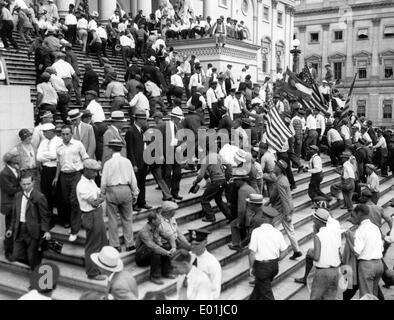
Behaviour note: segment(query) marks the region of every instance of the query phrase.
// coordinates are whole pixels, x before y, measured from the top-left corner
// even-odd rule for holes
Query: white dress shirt
[[[353,166],[349,160],[343,164],[343,178],[346,179],[350,179],[348,178],[355,179],[355,174]]]
[[[65,25],[69,26],[70,25],[77,25],[78,22],[76,16],[73,14],[67,14],[65,17]]]
[[[325,118],[320,112],[316,117],[316,125],[317,129],[321,129],[321,136],[322,138],[324,134],[326,129],[326,123]]]
[[[83,161],[89,158],[85,148],[82,142],[72,139],[71,140],[68,145],[65,145],[63,141],[58,147],[56,152],[57,156],[57,162],[60,164],[61,172],[75,172],[83,170]]]
[[[376,139],[378,140],[377,144],[374,147],[374,149],[380,148],[384,149],[388,148],[387,147],[386,139],[382,136]]]
[[[306,123],[306,127],[310,130],[316,130],[317,128],[317,124],[316,119],[313,115],[309,115],[307,118]]]
[[[275,228],[270,224],[264,223],[259,227],[252,231],[251,240],[249,245],[249,249],[255,253],[255,257],[256,261],[264,261],[278,259],[280,256],[280,252],[285,251],[288,247],[285,242],[283,235],[279,230]]]
[[[383,244],[381,232],[379,228],[368,219],[362,221],[355,233],[354,246],[354,251],[359,255],[357,260],[373,260],[382,259],[383,255]]]
[[[43,141],[42,140],[37,151],[37,161],[42,163],[43,167],[56,168],[57,166],[57,158],[56,151],[58,147],[62,144],[62,140],[60,137],[56,136],[49,140],[45,138]]]
[[[211,283],[208,277],[205,273],[194,266],[193,265],[188,275],[178,277],[177,285],[178,300],[183,297],[180,297],[180,291],[184,289],[183,286],[184,283],[187,283],[186,294],[188,300],[211,300],[213,299],[211,287]]]
[[[20,218],[20,222],[22,223],[26,223],[26,212],[28,201],[28,200],[30,197],[32,190],[28,193],[24,193],[22,197],[21,207]]]
[[[106,29],[105,29],[101,26],[99,27],[98,27],[97,31],[97,35],[101,38],[106,40],[108,39],[108,35]]]
[[[135,48],[135,42],[133,38],[131,37],[129,37],[125,35],[124,35],[120,37],[120,43],[122,47],[126,47],[128,46],[132,48]]]
[[[369,134],[367,133],[369,132],[365,132],[362,136],[362,140],[363,139],[367,142],[366,145],[367,146],[368,146],[372,145],[372,139],[371,139]]]
[[[191,76],[189,85],[189,89],[190,91],[192,87],[196,87],[198,88],[203,86],[202,83],[202,74],[198,74],[196,73]]]
[[[87,111],[88,109],[92,114],[92,122],[95,123],[100,123],[105,121],[105,114],[102,107],[96,100],[92,100],[87,107]]]
[[[227,109],[231,120],[234,120],[234,114],[240,114],[242,113],[238,99],[230,95],[224,100],[224,104],[226,108]]]
[[[67,62],[61,59],[57,61],[51,66],[56,70],[57,76],[58,76],[63,79],[68,78],[72,78],[72,77],[75,73],[75,71],[73,67]]]
[[[339,133],[336,129],[332,128],[327,133],[327,138],[329,145],[330,145],[335,142],[342,141],[344,141],[343,140]]]
[[[138,111],[139,110],[146,112],[148,119],[149,117],[149,112],[150,108],[149,101],[145,95],[141,92],[138,92],[131,101],[130,104],[131,107],[136,107]]]
[[[214,88],[210,88],[207,92],[206,94],[207,100],[207,104],[209,109],[212,109],[212,104],[218,102],[218,99],[215,90],[212,89]]]
[[[320,242],[321,247],[319,260],[315,264],[316,267],[321,268],[339,267],[341,263],[340,254],[341,244],[342,246],[341,236],[340,225],[338,221],[332,218],[329,218],[325,227],[320,228],[319,232],[316,235]]]
[[[206,250],[203,254],[197,257],[197,268],[205,273],[208,277],[211,283],[212,291],[212,299],[219,299],[221,291],[222,279],[222,271],[221,266],[219,262],[212,254]]]
[[[76,187],[76,192],[80,208],[81,211],[86,213],[95,210],[95,208],[88,202],[91,201],[97,200],[101,192],[100,188],[98,188],[94,180],[91,180],[87,179],[83,174],[82,176]]]
[[[97,22],[93,19],[89,21],[88,25],[88,29],[89,31],[96,30],[97,30]]]
[[[180,75],[179,74],[175,74],[171,76],[171,85],[176,86],[174,87],[179,87],[183,88],[184,86],[183,81]]]
[[[380,185],[379,178],[375,172],[372,172],[371,175],[367,176],[367,184],[368,190],[369,188],[371,192],[378,192],[380,191],[379,188]]]
[[[350,131],[349,127],[346,125],[342,125],[341,130],[341,135],[342,135],[344,140],[349,140],[351,138]]]
[[[77,29],[83,29],[87,30],[88,26],[88,21],[84,18],[82,18],[78,20],[77,25]]]
[[[313,174],[322,172],[322,162],[321,157],[317,154],[316,154],[311,158],[310,163],[310,168],[309,172]]]

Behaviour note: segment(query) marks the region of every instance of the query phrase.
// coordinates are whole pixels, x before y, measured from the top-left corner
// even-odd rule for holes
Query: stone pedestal
[[[61,17],[65,17],[68,14],[69,10],[69,5],[71,4],[75,4],[75,0],[57,0],[56,4],[57,4],[59,16]]]
[[[26,86],[0,86],[0,170],[2,170],[4,166],[2,159],[4,154],[12,148],[19,142],[18,133],[21,129],[26,128],[30,130],[34,129],[34,119],[33,106],[30,100],[30,88]],[[0,242],[2,243],[4,238],[5,230],[4,216],[0,214]]]
[[[257,79],[258,74],[257,57],[260,47],[242,41],[227,39],[227,43],[225,47],[216,47],[214,38],[203,38],[201,39],[178,41],[171,41],[166,44],[170,47],[172,47],[182,55],[187,56],[190,61],[190,56],[194,54],[200,61],[202,66],[206,71],[208,63],[212,64],[217,68],[218,72],[223,72],[227,69],[227,65],[230,64],[233,66],[232,71],[234,76],[241,74],[242,70],[246,64],[250,66],[249,72],[252,77],[252,82],[263,82],[265,79]]]
[[[99,2],[99,8],[100,12],[99,12],[101,21],[102,20],[107,20],[113,15],[115,10],[116,10],[116,0],[102,0],[100,1]]]

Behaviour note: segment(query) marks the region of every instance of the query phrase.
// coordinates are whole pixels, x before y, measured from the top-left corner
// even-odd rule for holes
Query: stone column
[[[142,10],[144,15],[147,17],[152,13],[152,0],[138,0],[138,10]]]
[[[285,5],[284,27],[285,29],[285,37],[284,41],[286,45],[285,52],[285,59],[284,64],[285,64],[284,68],[289,67],[291,69],[289,49],[290,51],[292,41],[290,40],[291,36],[290,37],[291,29],[291,22],[290,11],[291,7],[289,5]]]
[[[275,75],[277,70],[276,69],[276,43],[277,39],[274,32],[274,24],[276,24],[277,18],[277,7],[278,1],[276,0],[272,0],[271,22],[271,49],[271,70],[270,75],[272,79],[274,75]]]
[[[322,61],[323,67],[328,61],[328,57],[329,43],[329,39],[330,35],[329,34],[330,24],[322,24],[323,33],[322,36]]]
[[[131,4],[131,10],[129,10],[133,13],[134,17],[137,13],[137,0],[130,0]]]
[[[300,45],[300,49],[302,52],[299,58],[300,69],[301,67],[302,69],[305,64],[305,57],[307,56],[306,49],[307,46],[306,41],[306,26],[304,25],[300,25],[299,27],[298,25],[299,35]]]
[[[116,0],[100,0],[99,3],[99,8],[100,20],[107,20],[113,15],[116,8]]]
[[[346,54],[347,55],[346,60],[346,83],[351,83],[353,79],[354,75],[353,60],[353,45],[354,25],[354,21],[350,18],[349,17],[346,23],[347,25],[347,36],[346,41],[347,45]]]
[[[217,9],[217,3],[216,1],[208,0],[204,0],[203,5],[203,16],[206,20],[206,17],[210,16],[212,18],[212,22],[215,22],[216,17],[215,12]],[[216,4],[216,9],[215,7]]]
[[[371,20],[373,24],[372,41],[372,58],[371,71],[370,84],[371,82],[376,85],[379,81],[380,75],[379,52],[379,40],[381,36],[380,27],[381,18],[375,18]]]
[[[63,17],[67,15],[69,10],[69,5],[71,4],[75,4],[75,1],[73,0],[57,0],[56,3],[56,4],[58,8],[58,12],[60,17]]]

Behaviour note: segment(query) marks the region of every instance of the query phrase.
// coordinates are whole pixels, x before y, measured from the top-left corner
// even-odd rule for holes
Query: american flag
[[[270,90],[269,86],[267,86],[266,93],[266,102],[264,111],[266,115],[265,116],[267,123],[267,132],[266,130],[267,138],[267,143],[273,148],[277,151],[281,151],[285,143],[292,135],[292,134],[288,127],[284,123],[278,112],[277,108],[274,105],[272,92]]]
[[[349,91],[345,105],[342,111],[341,118],[341,120],[347,117],[348,113],[348,112],[350,109],[350,105],[353,92],[355,83],[357,78],[357,73],[356,73],[353,80],[352,84]]]
[[[327,113],[328,111],[328,106],[324,101],[323,97],[322,97],[318,87],[311,75],[308,67],[306,63],[305,66],[302,72],[303,81],[313,90],[312,95],[312,99],[309,101],[303,100],[305,99],[300,99],[301,104],[306,108],[312,110],[317,109],[323,112],[323,113]]]

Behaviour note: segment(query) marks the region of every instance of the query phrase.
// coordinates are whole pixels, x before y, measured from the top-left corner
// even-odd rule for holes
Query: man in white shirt
[[[121,34],[120,39],[120,44],[122,47],[123,60],[125,65],[126,70],[127,69],[133,56],[135,55],[136,45],[133,36],[129,33],[125,34]]]
[[[130,103],[130,107],[135,109],[135,112],[133,111],[134,114],[138,110],[146,112],[147,118],[149,118],[149,116],[150,106],[148,98],[144,95],[143,90],[144,92],[144,87],[141,85],[137,85],[136,90],[137,88],[137,93],[131,101]]]
[[[361,128],[361,132],[362,136],[361,137],[364,141],[364,145],[368,147],[372,147],[372,140],[368,132],[368,127],[363,125]]]
[[[188,88],[192,96],[195,92],[196,92],[199,87],[203,87],[203,78],[201,72],[201,66],[197,66],[195,70],[195,74],[194,74],[191,76]]]
[[[361,187],[365,187],[366,189],[362,191],[362,195],[367,192],[371,192],[371,201],[377,206],[380,195],[379,192],[380,192],[379,188],[380,184],[378,175],[376,174],[377,168],[372,164],[366,164],[365,167],[365,171],[367,175],[367,182],[365,183],[360,183],[359,186]]]
[[[86,230],[85,253],[85,268],[87,276],[90,280],[101,281],[106,280],[105,276],[100,274],[100,270],[97,266],[91,259],[91,253],[100,252],[103,247],[107,245],[108,241],[106,231],[106,227],[103,219],[102,204],[105,200],[101,195],[101,190],[97,186],[94,180],[101,169],[101,165],[97,161],[90,159],[84,161],[84,172],[76,188],[77,197],[82,216],[82,225]]]
[[[328,143],[329,149],[329,153],[331,160],[332,166],[338,166],[339,162],[339,157],[342,151],[344,151],[345,147],[343,140],[341,136],[337,130],[333,127],[333,123],[329,120],[326,125],[328,129],[327,136]]]
[[[353,166],[349,159],[353,156],[350,152],[346,151],[342,153],[341,158],[344,160],[343,167],[341,174],[341,182],[337,183],[338,184],[331,185],[331,192],[333,199],[330,205],[334,203],[339,200],[339,193],[342,192],[344,200],[344,206],[340,209],[347,209],[349,213],[353,211],[352,195],[355,189],[355,174]]]
[[[219,262],[212,254],[208,252],[206,248],[207,244],[207,238],[210,232],[202,230],[191,230],[190,235],[191,251],[196,255],[196,259],[194,264],[197,268],[205,273],[208,277],[211,283],[212,297],[214,299],[219,299],[221,291],[222,279],[222,271],[221,266]]]
[[[315,201],[315,197],[322,197],[327,199],[328,201],[332,200],[328,196],[321,191],[320,186],[324,176],[323,173],[322,161],[318,151],[320,151],[318,147],[313,145],[309,147],[310,156],[311,156],[309,168],[309,172],[311,173],[311,177],[310,182],[308,189],[308,194],[312,201]]]
[[[315,118],[316,118],[316,124],[319,142],[322,139],[325,133],[326,127],[326,120],[324,116],[321,111],[316,109],[317,111]]]
[[[98,22],[97,34],[98,36],[101,40],[102,44],[102,53],[104,57],[107,57],[107,49],[106,51],[107,46],[108,36],[107,32],[105,28],[101,23],[102,22]]]
[[[352,143],[351,138],[351,134],[350,129],[348,125],[348,121],[345,119],[343,120],[342,121],[342,125],[340,129],[340,132],[345,144],[345,147],[349,149],[351,147]]]
[[[242,112],[240,106],[239,101],[235,96],[236,89],[230,89],[230,95],[226,97],[224,101],[224,105],[227,110],[231,120],[233,121],[241,118]]]
[[[37,152],[37,161],[41,163],[42,170],[41,171],[41,178],[40,183],[41,191],[45,196],[47,200],[49,212],[53,213],[55,195],[54,197],[52,183],[56,175],[57,165],[56,158],[57,160],[56,152],[57,148],[62,144],[61,138],[56,135],[56,130],[55,126],[51,123],[45,123],[41,127],[44,137],[39,146]]]
[[[255,286],[249,300],[275,300],[272,290],[272,282],[279,271],[279,260],[282,252],[284,252],[288,247],[281,232],[273,226],[273,219],[277,217],[279,213],[277,210],[263,210],[262,217],[256,218],[256,223],[259,227],[253,230],[249,247],[249,272],[250,276],[255,276]]]
[[[207,99],[207,103],[210,119],[210,123],[209,128],[215,128],[218,126],[220,118],[219,114],[218,105],[219,100],[218,99],[216,92],[217,86],[217,82],[215,82],[217,81],[211,82],[210,87],[206,94]]]
[[[179,275],[177,283],[177,294],[178,300],[213,300],[212,285],[207,274],[202,271],[196,267],[192,265],[192,257],[190,253],[185,250],[181,249],[174,256],[172,260],[173,266]]]
[[[65,24],[67,27],[66,37],[67,41],[74,45],[76,44],[77,34],[77,26],[78,22],[76,17],[73,12],[73,7],[71,3],[69,10],[69,12],[65,17]]]
[[[354,235],[354,245],[350,244],[351,249],[357,258],[358,262],[357,270],[360,295],[362,297],[367,294],[378,296],[379,287],[379,283],[383,273],[383,265],[382,261],[383,255],[383,244],[381,231],[369,218],[369,208],[365,205],[359,205],[354,209],[354,213],[359,226]],[[349,231],[345,234],[348,244],[352,242],[353,234]]]
[[[377,153],[381,170],[381,175],[384,177],[388,177],[388,152],[386,140],[384,136],[383,135],[383,130],[379,129],[377,131],[377,141],[376,145],[373,146],[373,151]]]
[[[313,145],[317,145],[318,139],[317,126],[317,122],[315,116],[320,111],[316,109],[311,113],[310,113],[306,120],[306,132],[307,136],[304,142],[305,145],[307,149],[306,151],[308,151],[309,146]]]

